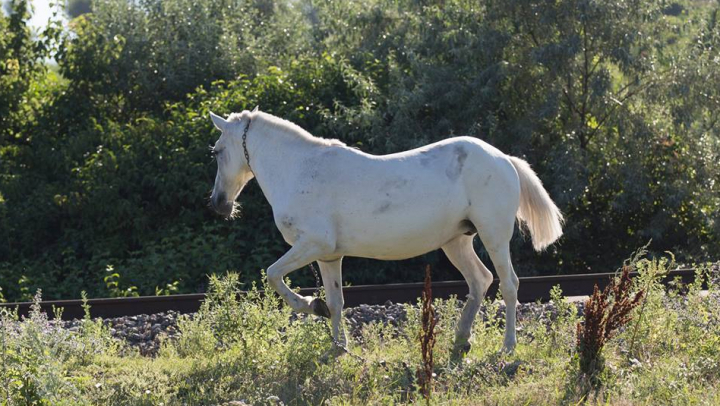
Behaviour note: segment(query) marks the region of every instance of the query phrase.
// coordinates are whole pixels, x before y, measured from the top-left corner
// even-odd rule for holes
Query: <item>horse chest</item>
[[[326,229],[326,221],[321,221],[321,217],[317,216],[313,210],[298,210],[297,207],[294,211],[283,211],[274,214],[275,223],[278,229],[281,233],[284,239],[288,244],[292,245],[298,240],[303,237],[307,237],[314,240],[320,238]]]
[[[288,214],[280,214],[275,216],[275,222],[278,229],[281,233],[284,239],[288,244],[292,245],[300,236],[300,232],[297,226],[297,220],[295,216]]]

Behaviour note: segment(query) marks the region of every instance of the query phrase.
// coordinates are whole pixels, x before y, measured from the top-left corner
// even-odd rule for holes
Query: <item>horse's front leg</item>
[[[294,246],[277,261],[268,268],[267,273],[268,281],[270,285],[284,300],[295,311],[327,317],[331,316],[327,306],[322,300],[316,298],[301,296],[291,290],[285,283],[283,279],[288,273],[307,265],[321,257],[332,254],[332,250],[329,245],[315,242],[307,242],[297,241]]]
[[[327,305],[329,309],[333,338],[336,344],[347,348],[347,338],[341,324],[342,320],[342,313],[344,302],[342,287],[342,274],[341,270],[342,262],[342,258],[338,258],[337,260],[328,262],[322,261],[318,261],[319,266],[325,289],[327,301]]]

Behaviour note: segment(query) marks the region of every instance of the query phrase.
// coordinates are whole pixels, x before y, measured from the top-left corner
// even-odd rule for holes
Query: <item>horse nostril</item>
[[[226,195],[223,193],[218,193],[218,194],[211,197],[210,201],[212,208],[216,211],[217,211],[224,206],[227,199],[226,200]]]
[[[226,200],[226,195],[223,193],[218,193],[215,197],[214,201],[214,205],[217,207],[221,206],[227,199]]]

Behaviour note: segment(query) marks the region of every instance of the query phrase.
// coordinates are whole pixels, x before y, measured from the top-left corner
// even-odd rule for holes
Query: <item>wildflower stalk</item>
[[[592,296],[586,301],[584,315],[584,322],[577,325],[577,348],[580,358],[580,370],[592,378],[604,368],[604,361],[602,357],[602,350],[605,344],[619,329],[630,321],[630,313],[640,302],[644,296],[645,290],[640,290],[631,298],[632,282],[629,276],[631,268],[627,266],[623,266],[621,277],[612,280],[608,286],[601,292],[596,285]]]
[[[433,353],[433,349],[436,342],[435,330],[436,324],[435,310],[432,304],[432,299],[431,276],[430,266],[426,266],[424,289],[422,295],[422,312],[421,319],[422,325],[420,333],[420,337],[422,360],[422,368],[418,370],[418,379],[420,386],[420,390],[426,401],[429,406],[432,389],[432,383],[434,364]]]
[[[633,330],[633,334],[630,343],[628,353],[631,354],[633,353],[634,345],[636,341],[636,337],[639,329],[639,326],[642,322],[644,314],[645,307],[647,302],[647,298],[643,298],[639,313],[639,316],[637,322],[636,322]]]
[[[667,275],[668,271],[676,266],[674,257],[671,252],[666,252],[671,256],[669,264],[665,259],[657,260],[648,260],[638,261],[637,258],[633,258],[634,262],[631,264],[626,264],[626,266],[637,268],[641,263],[644,270],[639,278],[645,282],[642,290],[645,292],[640,308],[638,319],[634,326],[628,352],[632,355],[639,328],[642,323],[648,298],[648,293],[652,291],[654,285],[659,286],[660,280]],[[643,254],[647,251],[642,251]]]
[[[1,359],[2,363],[2,370],[3,386],[5,389],[5,396],[8,406],[11,402],[9,388],[9,383],[7,371],[7,351],[5,319],[5,314],[0,310],[0,328],[2,339],[2,355]]]

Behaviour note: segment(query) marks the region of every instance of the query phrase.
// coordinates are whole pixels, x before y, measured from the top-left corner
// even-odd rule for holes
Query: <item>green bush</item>
[[[82,381],[68,373],[91,365],[97,355],[118,355],[119,344],[111,338],[108,330],[98,321],[93,321],[87,318],[83,321],[78,332],[72,332],[61,327],[57,321],[63,309],[58,309],[52,320],[40,309],[41,293],[39,290],[34,297],[29,317],[20,322],[16,313],[9,312],[5,309],[0,310],[0,332],[2,369],[0,369],[0,381],[3,387],[2,394],[2,404],[64,405],[91,404],[83,396],[78,384]]]
[[[719,90],[717,7],[709,4],[688,8],[678,16],[666,15],[664,2],[597,3],[593,1],[544,3],[445,1],[300,2],[155,0],[149,1],[106,0],[93,2],[92,12],[74,18],[63,32],[56,24],[33,38],[25,24],[26,12],[1,17],[0,52],[0,116],[3,120],[0,148],[0,285],[7,300],[26,299],[39,287],[48,298],[77,297],[83,288],[92,296],[110,295],[103,278],[108,264],[140,294],[153,294],[156,287],[176,283],[179,292],[202,291],[209,275],[238,270],[242,283],[250,283],[287,249],[273,223],[270,208],[258,188],[251,185],[240,197],[243,216],[232,223],[216,218],[206,206],[215,171],[206,148],[218,135],[207,118],[209,109],[222,114],[256,107],[299,124],[317,136],[335,138],[375,154],[395,152],[463,133],[478,137],[531,162],[567,219],[564,239],[539,256],[519,233],[512,243],[513,258],[520,275],[605,271],[651,237],[655,255],[671,249],[682,263],[712,259],[720,243],[720,199],[715,189],[720,178],[718,134]],[[420,281],[422,264],[432,263],[437,280],[461,278],[440,253],[433,253],[403,263],[347,259],[345,277],[351,284]],[[59,68],[50,70],[37,61],[53,53]],[[297,284],[313,283],[308,271],[292,274]],[[478,240],[480,257],[490,263]],[[18,11],[27,3],[16,1]]]

